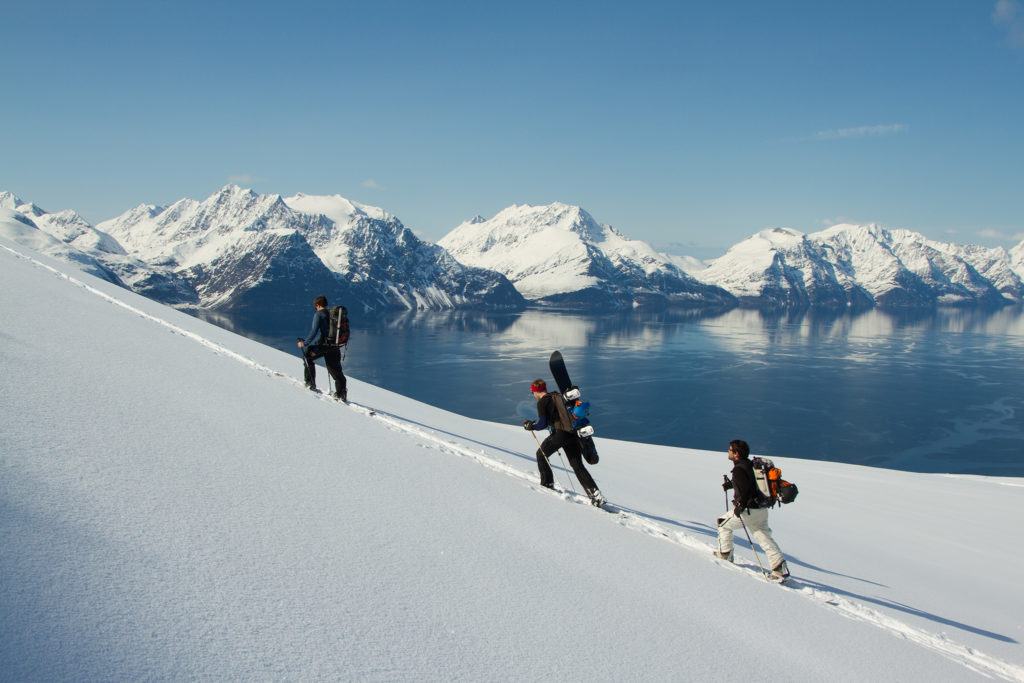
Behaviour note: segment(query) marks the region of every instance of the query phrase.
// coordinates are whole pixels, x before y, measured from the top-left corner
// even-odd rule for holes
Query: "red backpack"
[[[340,346],[347,345],[349,338],[349,325],[346,306],[333,306],[329,312],[329,321],[330,323],[327,343],[336,346]]]

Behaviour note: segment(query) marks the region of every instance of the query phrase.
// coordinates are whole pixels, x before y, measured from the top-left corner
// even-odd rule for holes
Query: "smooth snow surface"
[[[1024,480],[1008,478],[934,476],[821,462],[775,460],[802,491],[794,504],[772,512],[772,526],[794,576],[787,588],[765,582],[746,543],[736,546],[737,567],[712,559],[715,518],[726,506],[720,479],[730,468],[724,454],[597,439],[602,461],[590,470],[620,513],[596,510],[571,493],[555,494],[538,488],[533,439],[519,427],[469,420],[350,379],[351,407],[303,389],[299,360],[162,306],[0,237],[0,679],[14,681],[185,680],[532,680],[899,681],[1024,680],[1024,559],[1016,535],[1024,519]],[[556,457],[558,485],[570,482]],[[546,354],[538,354],[537,373],[546,374]]]

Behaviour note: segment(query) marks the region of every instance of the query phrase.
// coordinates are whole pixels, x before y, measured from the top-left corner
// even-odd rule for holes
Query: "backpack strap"
[[[572,421],[569,416],[565,404],[564,400],[560,393],[556,392],[550,392],[549,394],[552,398],[555,404],[559,418],[558,423],[552,426],[562,431],[573,432],[572,425]]]

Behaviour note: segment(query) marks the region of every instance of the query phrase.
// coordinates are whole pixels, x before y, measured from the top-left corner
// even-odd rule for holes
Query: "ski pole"
[[[569,471],[562,453],[561,449],[557,451],[559,455],[561,461],[563,465],[563,470]],[[572,477],[567,474],[567,479],[569,483],[569,487],[572,491],[575,496],[576,493],[574,487],[571,482],[572,482]]]
[[[761,571],[766,580],[769,581],[768,575],[760,561],[759,556],[744,522],[742,518],[742,513],[736,515],[740,520],[753,552],[756,560]]]

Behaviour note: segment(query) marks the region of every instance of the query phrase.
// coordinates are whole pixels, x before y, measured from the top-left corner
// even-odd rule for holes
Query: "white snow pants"
[[[742,513],[742,520],[731,511],[724,517],[718,526],[719,550],[724,554],[728,554],[734,547],[734,532],[742,529],[744,523],[753,540],[764,550],[768,560],[768,569],[775,569],[784,559],[779,547],[773,539],[768,524],[768,508],[756,508],[747,510]]]

